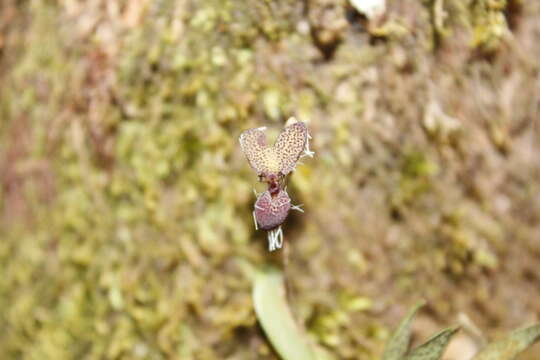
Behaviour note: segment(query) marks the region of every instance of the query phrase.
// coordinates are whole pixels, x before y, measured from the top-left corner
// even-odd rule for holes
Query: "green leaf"
[[[253,298],[255,310],[258,319],[267,336],[275,349],[284,360],[315,360],[314,355],[306,340],[305,336],[299,329],[296,324],[286,301],[283,274],[277,270],[273,269],[269,269],[264,271],[260,271],[256,276],[253,292]]]
[[[381,360],[401,360],[405,355],[408,349],[410,341],[411,334],[410,325],[415,315],[420,308],[424,306],[425,302],[420,302],[412,308],[401,322],[397,329],[393,334],[386,344],[384,352]]]
[[[506,337],[502,339],[489,344],[472,359],[474,360],[509,360],[516,359],[517,356],[535,342],[540,339],[540,323],[526,328],[517,330],[515,330]]]
[[[443,330],[431,338],[423,344],[412,350],[410,354],[404,359],[408,360],[439,360],[442,356],[449,342],[454,334],[458,331],[459,327],[454,327]]]

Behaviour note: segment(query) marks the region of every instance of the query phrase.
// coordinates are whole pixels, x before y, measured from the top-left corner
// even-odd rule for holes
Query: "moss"
[[[276,358],[255,322],[250,295],[250,270],[273,259],[267,256],[264,235],[254,231],[251,213],[256,178],[240,152],[237,139],[243,129],[265,125],[277,129],[290,114],[309,122],[318,159],[299,168],[289,184],[294,203],[305,203],[306,213],[285,224],[285,242],[291,249],[286,272],[298,316],[336,358],[378,358],[387,324],[393,323],[400,304],[417,301],[417,290],[437,304],[431,320],[446,323],[450,313],[477,309],[469,294],[469,278],[485,294],[495,284],[502,290],[489,298],[492,304],[483,323],[504,327],[538,309],[533,300],[519,297],[522,312],[494,323],[491,319],[503,313],[505,299],[531,285],[520,274],[530,272],[535,261],[533,236],[537,231],[538,208],[531,195],[538,192],[534,159],[527,156],[534,147],[527,139],[535,134],[526,121],[536,116],[534,98],[505,94],[535,92],[537,42],[532,42],[538,7],[523,5],[523,30],[515,36],[531,48],[518,54],[501,46],[506,30],[504,2],[473,1],[469,8],[444,0],[442,28],[433,29],[425,3],[406,8],[390,1],[388,19],[379,28],[397,35],[373,46],[354,28],[329,25],[341,40],[332,59],[324,62],[306,27],[315,22],[324,28],[325,1],[311,1],[309,10],[297,1],[137,1],[114,4],[105,1],[60,3],[41,1],[5,3],[17,16],[0,25],[0,152],[2,225],[0,229],[0,329],[0,352],[10,358],[68,359],[131,358],[233,359]],[[421,118],[430,102],[459,122],[459,135],[436,128],[444,142],[427,133]],[[443,45],[459,58],[440,59],[427,44],[434,30],[443,34]],[[490,64],[471,58],[472,47],[498,50]],[[332,4],[332,19],[342,24],[340,5]],[[452,281],[464,287],[458,292]]]

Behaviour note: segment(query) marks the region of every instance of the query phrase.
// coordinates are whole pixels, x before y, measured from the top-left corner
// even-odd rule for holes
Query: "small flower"
[[[309,150],[309,136],[306,124],[291,117],[288,121],[289,125],[284,128],[279,135],[275,143],[272,147],[268,146],[265,131],[265,127],[250,129],[243,132],[240,136],[239,140],[243,151],[247,158],[250,165],[257,173],[260,179],[270,183],[276,180],[280,181],[288,174],[295,169],[297,162],[301,156],[313,156],[313,152]]]
[[[309,148],[309,141],[311,137],[308,132],[306,124],[291,117],[272,147],[268,147],[265,132],[265,127],[256,128],[247,130],[242,133],[239,140],[243,151],[247,158],[250,165],[257,173],[260,181],[265,181],[268,185],[268,189],[260,194],[255,193],[257,197],[254,207],[253,216],[256,229],[268,230],[269,251],[273,251],[282,247],[283,243],[283,232],[281,226],[287,217],[291,209],[303,212],[299,205],[291,205],[291,200],[286,190],[285,184],[287,175],[294,170],[300,158],[306,156],[313,157],[314,153]]]

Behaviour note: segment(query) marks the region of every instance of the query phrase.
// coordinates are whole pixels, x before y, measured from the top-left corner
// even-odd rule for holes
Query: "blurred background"
[[[12,359],[277,359],[255,318],[251,296],[251,275],[256,268],[271,261],[285,268],[292,312],[313,341],[327,350],[331,359],[378,359],[390,332],[411,305],[424,298],[428,303],[413,325],[416,344],[440,328],[469,321],[490,339],[540,320],[540,181],[540,2],[513,0],[389,0],[375,11],[340,0],[269,1],[195,0],[1,0],[0,13],[0,357]],[[316,156],[297,168],[290,180],[288,191],[294,203],[304,203],[305,214],[293,213],[283,226],[289,261],[285,264],[282,252],[268,254],[265,233],[254,229],[251,213],[255,199],[253,189],[263,189],[239,148],[238,135],[247,128],[267,126],[274,137],[290,115],[308,123]],[[446,353],[447,360],[468,360],[478,344],[473,331],[461,330]],[[539,359],[540,344],[529,349],[520,359]]]

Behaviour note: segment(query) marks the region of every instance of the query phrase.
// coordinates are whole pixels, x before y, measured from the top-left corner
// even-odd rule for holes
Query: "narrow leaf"
[[[506,337],[502,339],[489,344],[472,359],[474,360],[511,360],[516,359],[517,356],[535,342],[540,339],[540,323],[526,328],[517,330],[515,330]]]
[[[458,331],[459,327],[454,327],[443,330],[431,338],[423,344],[412,350],[410,354],[404,359],[408,360],[440,360],[449,342],[454,334]]]
[[[255,310],[258,319],[267,336],[275,349],[284,360],[314,360],[314,355],[306,340],[305,336],[299,329],[295,323],[285,297],[284,279],[282,273],[274,269],[269,269],[258,273],[256,277],[253,292],[253,298]]]
[[[402,360],[406,353],[408,349],[410,341],[411,334],[410,325],[415,315],[420,308],[426,303],[420,302],[413,307],[408,313],[402,321],[396,330],[390,338],[387,343],[381,360]]]

